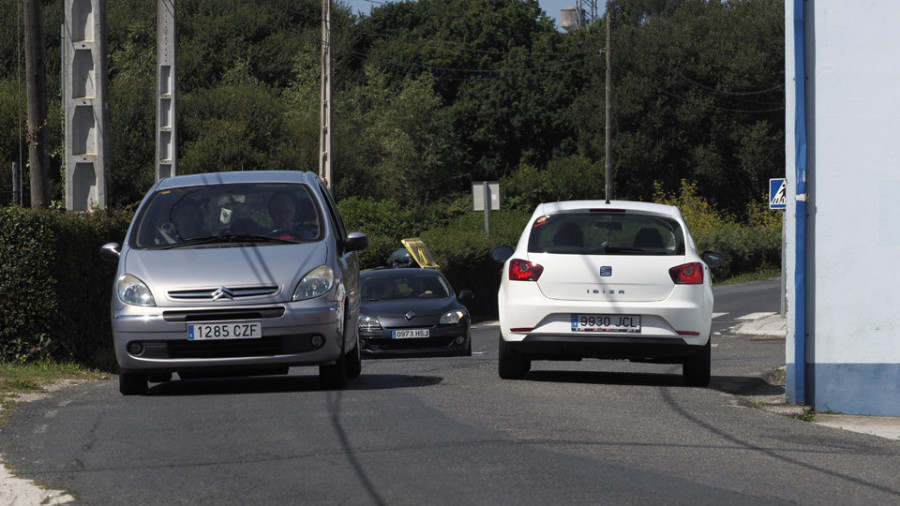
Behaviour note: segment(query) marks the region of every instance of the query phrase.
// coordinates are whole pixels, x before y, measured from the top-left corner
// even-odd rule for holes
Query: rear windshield
[[[160,191],[154,194],[138,219],[132,241],[133,248],[157,249],[247,241],[265,243],[285,243],[314,241],[322,238],[322,217],[307,186],[295,184],[232,184],[228,185],[207,185]]]
[[[628,212],[618,213],[600,213],[581,212],[550,215],[539,218],[532,226],[528,248],[529,252],[542,253],[593,255],[684,255],[684,232],[678,222],[667,217],[649,214]]]

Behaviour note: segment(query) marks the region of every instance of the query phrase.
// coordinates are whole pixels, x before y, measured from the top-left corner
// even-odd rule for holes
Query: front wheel
[[[683,373],[686,384],[690,386],[704,387],[710,383],[711,377],[711,336],[707,341],[706,345],[699,351],[685,360],[683,364]]]
[[[360,376],[362,368],[360,347],[358,338],[357,338],[355,347],[346,356],[346,373],[348,378],[356,378]]]
[[[513,350],[511,346],[500,335],[499,342],[499,351],[498,368],[499,376],[503,379],[520,379],[531,369],[531,360]]]
[[[120,393],[127,396],[132,395],[144,395],[148,390],[148,376],[142,373],[124,372],[120,371],[119,376],[119,385]]]

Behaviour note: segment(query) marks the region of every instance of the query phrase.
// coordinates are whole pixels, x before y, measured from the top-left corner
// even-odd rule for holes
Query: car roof
[[[157,190],[162,190],[202,185],[252,183],[288,183],[314,185],[319,179],[315,173],[307,171],[287,170],[263,170],[259,171],[243,171],[206,173],[177,176],[162,179],[158,182]]]
[[[680,217],[681,215],[677,208],[673,206],[663,204],[620,200],[613,200],[608,202],[605,200],[579,200],[575,201],[564,201],[543,203],[538,205],[533,214],[537,216],[549,215],[558,213],[589,209],[596,210],[619,210],[644,212],[667,215],[675,217]]]

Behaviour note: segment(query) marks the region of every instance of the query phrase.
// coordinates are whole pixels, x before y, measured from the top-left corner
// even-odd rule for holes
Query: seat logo
[[[233,293],[226,287],[222,286],[214,291],[211,295],[212,295],[212,300],[214,301],[226,298],[230,300],[234,300]]]

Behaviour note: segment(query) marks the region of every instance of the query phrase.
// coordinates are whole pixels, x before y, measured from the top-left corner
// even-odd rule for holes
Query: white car
[[[597,200],[546,203],[538,205],[514,249],[504,245],[493,250],[492,257],[505,265],[498,295],[500,332],[499,349],[499,377],[506,379],[521,379],[530,369],[532,360],[627,359],[640,362],[681,363],[686,384],[701,387],[710,383],[710,338],[713,303],[710,268],[722,264],[722,256],[712,250],[699,255],[680,212],[675,206],[638,202]]]

